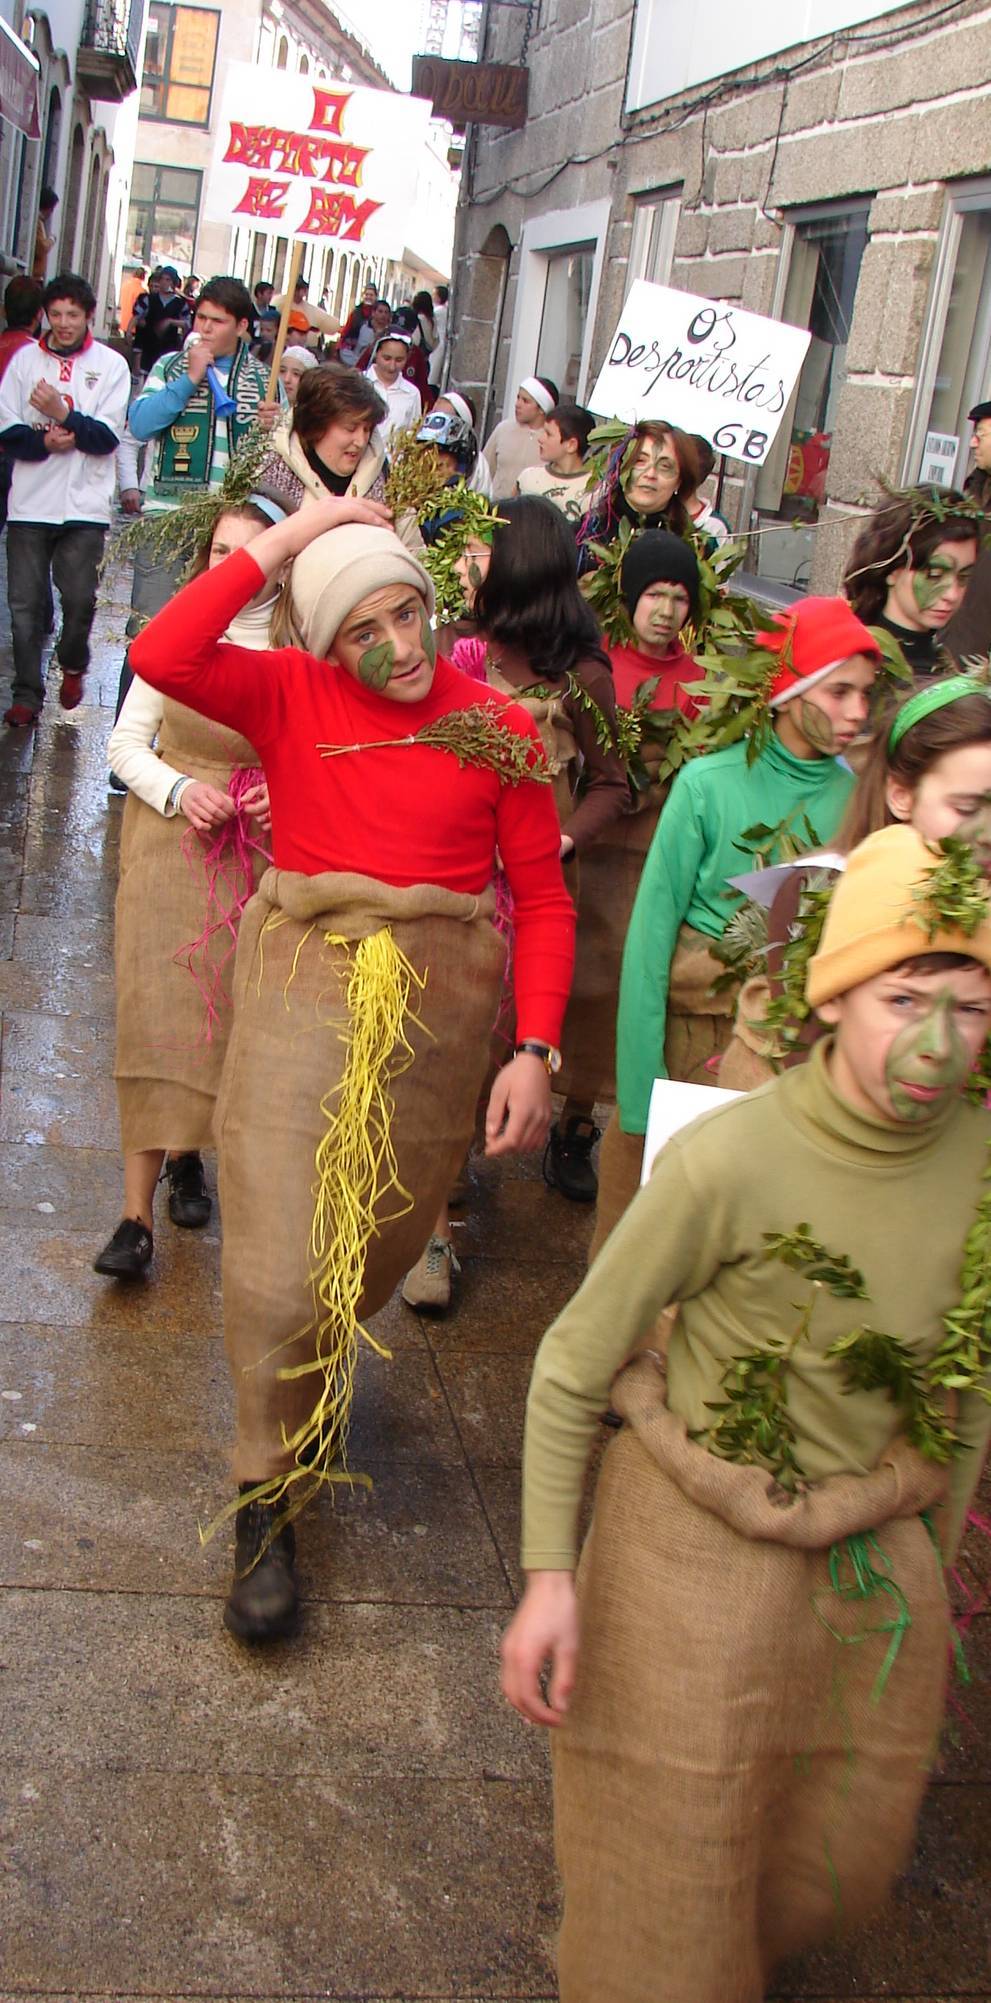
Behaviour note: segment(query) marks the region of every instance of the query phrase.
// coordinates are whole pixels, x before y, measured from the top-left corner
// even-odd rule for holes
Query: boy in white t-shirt
[[[132,377],[126,360],[92,336],[96,297],[85,278],[62,272],[46,286],[43,302],[50,328],[40,341],[14,353],[0,384],[0,442],[14,463],[8,514],[8,600],[11,618],[13,665],[12,701],[3,718],[9,728],[29,727],[36,722],[44,700],[42,653],[50,606],[50,581],[53,577],[62,601],[62,626],[58,644],[62,708],[73,709],[81,702],[102,555],[114,497],[115,456],[125,424]]]
[[[585,460],[589,437],[595,422],[592,413],[576,404],[562,402],[547,418],[537,438],[541,464],[525,468],[518,477],[517,492],[521,495],[537,495],[550,500],[575,527],[587,512],[591,498],[588,469]]]

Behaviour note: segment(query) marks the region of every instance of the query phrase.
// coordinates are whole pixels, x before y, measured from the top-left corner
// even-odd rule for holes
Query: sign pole
[[[721,507],[723,492],[727,469],[726,453],[720,453],[719,462],[716,493],[714,505],[717,513]]]
[[[292,249],[278,331],[274,348],[267,391],[267,399],[270,403],[277,397],[280,367],[287,336],[290,314],[293,308],[295,288],[299,277],[304,247],[304,240],[296,237]]]

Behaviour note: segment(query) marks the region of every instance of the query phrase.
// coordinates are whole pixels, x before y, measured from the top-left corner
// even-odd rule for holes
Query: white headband
[[[542,382],[534,376],[530,376],[522,381],[519,385],[519,390],[529,396],[548,417],[556,407],[556,401]]]
[[[443,392],[443,399],[451,406],[455,413],[470,429],[474,429],[474,422],[470,408],[465,399],[455,391],[447,390]]]

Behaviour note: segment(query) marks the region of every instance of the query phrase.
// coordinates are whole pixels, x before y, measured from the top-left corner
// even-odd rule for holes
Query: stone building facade
[[[960,485],[967,467],[969,404],[991,392],[991,7],[980,0],[868,8],[837,0],[741,9],[736,0],[676,12],[660,0],[543,0],[526,15],[507,7],[490,7],[483,27],[481,59],[519,61],[526,34],[531,115],[520,132],[474,128],[469,136],[456,253],[452,380],[472,389],[486,409],[486,429],[512,407],[516,383],[528,372],[549,373],[580,400],[594,384],[631,281],[640,276],[813,328],[809,357],[775,451],[761,470],[727,462],[724,504],[736,528],[755,529],[754,566],[800,588],[833,588],[858,515],[877,490],[877,476],[912,482],[926,473]],[[787,45],[796,25],[823,29],[814,39]],[[713,64],[732,57],[737,66],[713,75]]]

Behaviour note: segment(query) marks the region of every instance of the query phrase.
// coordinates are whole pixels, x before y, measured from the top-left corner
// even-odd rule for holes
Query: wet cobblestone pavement
[[[55,673],[38,734],[0,732],[0,1507],[0,1695],[3,1825],[0,1877],[0,2003],[36,1999],[396,1999],[552,1999],[556,1902],[545,1747],[496,1698],[496,1645],[514,1593],[519,1440],[532,1349],[582,1271],[590,1218],[543,1188],[536,1163],[477,1169],[476,1191],[456,1245],[464,1270],[453,1316],[433,1324],[394,1301],[375,1324],[394,1360],[363,1359],[354,1434],[354,1462],[374,1475],[374,1493],[315,1508],[300,1533],[306,1620],[300,1640],[260,1654],[240,1650],[219,1624],[230,1559],[224,1533],[201,1549],[197,1531],[227,1499],[228,1386],[221,1345],[218,1232],[175,1232],[160,1197],[153,1281],[129,1292],[97,1278],[90,1262],[119,1216],[120,1186],[113,1084],[112,918],[121,803],[107,795],[104,760],[126,616],[121,593],[101,614],[86,703],[70,717],[59,712]],[[991,1996],[986,1923],[991,1896],[991,1618],[978,1616],[966,1643],[974,1676],[926,1806],[917,1857],[890,1912],[858,1943],[808,1959],[776,1987],[780,1998],[930,2003]],[[976,1544],[962,1569],[975,1590],[991,1564]]]

